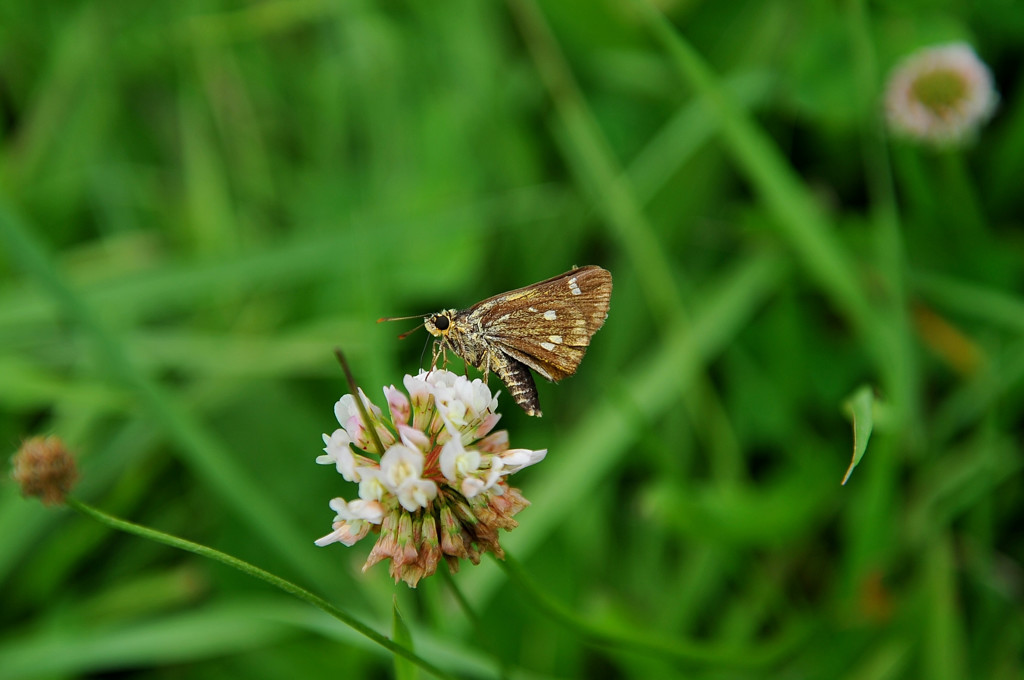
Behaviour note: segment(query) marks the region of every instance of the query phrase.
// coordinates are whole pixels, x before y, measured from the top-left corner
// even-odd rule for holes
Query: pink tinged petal
[[[316,545],[322,547],[336,542],[341,543],[347,546],[351,546],[361,539],[366,536],[371,526],[368,522],[360,520],[347,520],[334,523],[334,531],[327,535],[315,541]]]
[[[484,417],[474,433],[474,439],[478,439],[487,435],[496,425],[501,418],[500,414],[494,413],[490,413]]]
[[[475,477],[467,477],[462,482],[460,486],[460,490],[464,497],[468,499],[474,498],[485,490],[485,483],[481,480]]]
[[[430,447],[430,438],[422,431],[406,425],[398,425],[398,430],[403,444],[411,448],[417,449],[421,451],[427,451]]]
[[[354,397],[350,393],[342,396],[335,405],[335,414],[340,424],[344,425],[351,417],[360,417],[360,411],[355,401]],[[382,412],[380,408],[373,404],[360,389],[360,396],[371,420],[379,420]]]
[[[406,395],[399,390],[393,385],[383,388],[384,395],[387,401],[393,422],[395,425],[408,423],[411,410],[410,402]]]
[[[363,422],[363,419],[354,398],[351,394],[345,394],[335,405],[335,414],[339,422],[347,431],[354,444],[365,451],[376,453],[374,444],[367,433],[367,424]],[[393,436],[381,422],[381,409],[372,403],[360,389],[359,393],[366,408],[370,423],[377,431],[379,436],[386,447],[393,442]]]
[[[366,429],[363,425],[360,416],[357,414],[348,418],[343,425],[351,439],[353,444],[364,451],[371,452],[371,443]]]
[[[380,467],[384,484],[395,493],[402,484],[411,479],[418,479],[422,474],[424,463],[424,455],[420,452],[402,444],[395,444],[388,449],[381,460]]]
[[[396,442],[395,436],[385,424],[377,424],[376,429],[377,433],[382,445],[386,449]]]
[[[380,454],[377,450],[377,444],[369,434],[369,431],[363,426],[361,418],[358,414],[348,419],[345,428],[348,432],[352,440],[352,443],[360,449],[369,453]],[[395,442],[394,435],[382,424],[378,424],[375,428],[382,445],[385,449]]]
[[[547,450],[512,449],[501,454],[500,459],[503,462],[504,470],[503,474],[512,474],[541,461],[546,457]]]
[[[357,516],[350,504],[344,499],[339,497],[331,500],[328,505],[337,513],[332,525],[334,530],[329,534],[317,540],[315,544],[321,547],[335,542],[339,542],[350,546],[367,534],[370,525]]]
[[[491,434],[476,444],[476,448],[482,452],[487,453],[502,453],[508,449],[509,440],[507,431],[503,430]]]

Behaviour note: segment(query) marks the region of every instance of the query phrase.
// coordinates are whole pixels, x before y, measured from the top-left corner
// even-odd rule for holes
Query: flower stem
[[[501,656],[493,651],[497,648],[486,632],[482,621],[465,595],[459,587],[452,573],[447,569],[441,569],[440,572],[444,578],[447,585],[475,631],[479,644],[488,651],[499,667],[499,677],[503,680],[507,680],[509,677],[507,664]]]
[[[393,653],[407,659],[425,671],[437,677],[455,679],[452,675],[439,668],[344,612],[322,598],[299,586],[261,568],[215,549],[115,517],[69,496],[66,501],[69,506],[115,529],[205,557],[237,569],[250,576],[263,581],[322,610],[362,635]]]
[[[805,640],[810,631],[808,626],[797,625],[766,644],[755,646],[704,644],[686,640],[664,638],[641,630],[633,631],[611,631],[594,624],[573,613],[529,581],[520,565],[506,553],[505,560],[495,559],[510,579],[544,612],[578,634],[584,642],[599,648],[611,647],[649,657],[654,656],[670,661],[706,664],[712,663],[735,667],[753,668],[769,665],[792,651]]]
[[[379,456],[383,456],[384,452],[384,447],[375,427],[371,421],[366,406],[363,402],[362,396],[346,359],[343,353],[339,348],[334,348],[335,355],[342,367],[362,420],[362,424],[372,438]]]

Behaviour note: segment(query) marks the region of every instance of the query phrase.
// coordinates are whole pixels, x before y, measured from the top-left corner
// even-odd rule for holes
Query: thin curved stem
[[[439,678],[456,678],[366,625],[322,598],[307,590],[270,572],[235,557],[206,546],[115,517],[69,496],[67,505],[115,529],[205,557],[234,568],[250,576],[265,582],[320,609],[387,650],[408,660],[427,672]]]

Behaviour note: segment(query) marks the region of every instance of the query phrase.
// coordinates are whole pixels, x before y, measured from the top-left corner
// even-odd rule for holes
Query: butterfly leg
[[[446,369],[448,360],[446,352],[443,343],[435,341],[432,354],[431,370],[436,369],[439,358],[442,360],[442,369]]]

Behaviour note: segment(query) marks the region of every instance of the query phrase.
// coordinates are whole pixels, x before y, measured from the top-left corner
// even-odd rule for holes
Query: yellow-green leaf
[[[854,469],[860,462],[866,450],[874,425],[873,411],[875,402],[874,393],[871,387],[865,385],[856,390],[843,404],[844,411],[851,418],[853,426],[853,453],[851,462],[841,483],[846,484]]]

